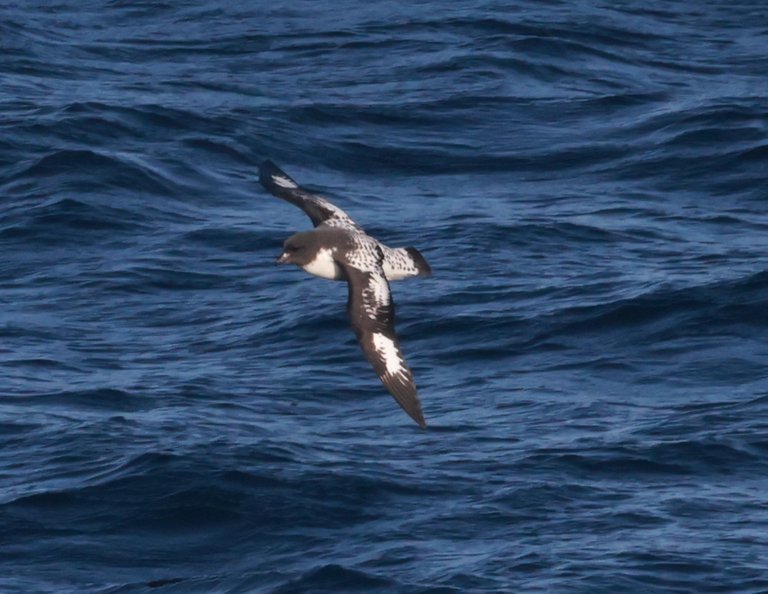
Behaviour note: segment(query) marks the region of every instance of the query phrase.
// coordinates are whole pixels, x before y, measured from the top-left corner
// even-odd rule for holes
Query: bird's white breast
[[[339,280],[343,278],[342,270],[333,258],[331,249],[320,249],[317,254],[314,260],[303,266],[303,270],[313,275],[330,280]]]

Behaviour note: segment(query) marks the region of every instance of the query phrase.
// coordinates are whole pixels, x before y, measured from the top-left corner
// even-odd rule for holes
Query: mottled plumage
[[[346,213],[323,198],[307,192],[271,162],[267,161],[261,166],[260,179],[267,190],[301,208],[307,213],[315,226],[314,230],[295,234],[285,241],[284,250],[277,263],[294,263],[311,274],[332,280],[346,280],[348,284],[348,297],[347,310],[351,323],[363,352],[385,386],[399,404],[422,428],[426,426],[412,373],[403,356],[395,331],[395,310],[388,281],[431,274],[431,269],[416,248],[388,248],[367,234]]]
[[[274,195],[302,209],[309,217],[315,227],[323,225],[364,233],[363,229],[344,211],[320,196],[316,195],[301,187],[283,171],[270,161],[265,161],[260,168],[260,181],[265,188]],[[431,267],[415,247],[391,248],[377,241],[382,251],[384,259],[382,266],[388,281],[400,280],[414,276],[430,276]]]

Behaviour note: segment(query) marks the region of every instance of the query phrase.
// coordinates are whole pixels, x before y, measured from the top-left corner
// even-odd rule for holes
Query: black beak
[[[289,260],[290,256],[288,252],[284,252],[274,261],[275,265],[279,265],[289,263]]]

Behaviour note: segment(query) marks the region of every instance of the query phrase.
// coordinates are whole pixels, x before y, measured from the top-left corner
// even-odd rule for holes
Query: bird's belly
[[[340,280],[344,278],[341,267],[335,262],[329,250],[320,250],[314,260],[302,267],[306,272],[319,277],[331,280]]]

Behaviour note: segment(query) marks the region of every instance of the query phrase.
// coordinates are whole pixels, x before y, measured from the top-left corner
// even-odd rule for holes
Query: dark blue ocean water
[[[755,593],[768,591],[768,15],[765,2],[351,2],[69,1],[3,3],[0,8],[0,592],[214,593]],[[387,395],[357,347],[345,314],[346,287],[271,264],[287,236],[310,225],[301,211],[267,194],[257,182],[258,164],[267,157],[336,202],[378,238],[392,245],[416,245],[431,262],[435,277],[394,284],[400,338],[419,385],[429,429],[422,432]]]

